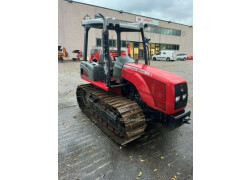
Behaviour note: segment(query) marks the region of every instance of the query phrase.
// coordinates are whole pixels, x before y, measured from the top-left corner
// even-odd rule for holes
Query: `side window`
[[[166,54],[166,52],[163,52],[163,54]]]
[[[122,44],[121,46],[123,47],[126,47],[126,41],[122,41],[121,45]]]
[[[159,52],[155,55],[160,55],[162,53],[160,52]]]
[[[101,40],[102,39],[98,38],[96,40],[96,46],[101,46]]]
[[[109,47],[113,47],[112,42],[111,38],[110,40],[109,38]]]

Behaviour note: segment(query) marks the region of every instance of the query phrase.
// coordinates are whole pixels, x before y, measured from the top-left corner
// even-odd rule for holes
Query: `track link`
[[[135,102],[111,91],[105,91],[91,84],[84,84],[78,86],[76,92],[78,104],[80,108],[86,115],[89,118],[106,134],[114,141],[120,145],[124,145],[136,139],[137,139],[143,135],[146,127],[146,119],[140,106]]]

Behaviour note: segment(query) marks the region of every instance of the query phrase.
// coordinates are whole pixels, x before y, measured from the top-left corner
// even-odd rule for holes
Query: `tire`
[[[97,63],[97,59],[93,59],[92,61]]]
[[[186,61],[186,60],[185,56],[183,60]]]
[[[156,58],[154,56],[153,61],[156,61]]]
[[[169,57],[165,59],[167,60],[165,61],[171,61]]]

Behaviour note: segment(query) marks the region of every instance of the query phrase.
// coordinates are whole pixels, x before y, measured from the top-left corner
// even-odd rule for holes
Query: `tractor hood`
[[[158,110],[166,114],[174,114],[181,111],[185,108],[186,104],[186,100],[180,101],[180,103],[175,103],[175,98],[177,95],[180,96],[180,93],[187,93],[187,83],[185,79],[177,75],[161,69],[151,66],[139,63],[124,63],[122,70],[122,77],[132,83],[136,88],[140,95],[142,99],[148,106]]]
[[[127,63],[122,67],[127,68],[128,68],[146,75],[151,77],[154,79],[167,84],[173,84],[173,85],[181,83],[186,83],[186,80],[183,78],[175,74],[162,69],[147,65],[139,63]]]

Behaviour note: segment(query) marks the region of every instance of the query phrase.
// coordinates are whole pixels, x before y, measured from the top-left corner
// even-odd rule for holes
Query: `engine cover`
[[[177,75],[161,69],[143,64],[139,63],[127,63],[123,65],[122,72],[122,77],[133,84],[136,88],[140,95],[142,99],[148,106],[152,108],[160,111],[166,114],[174,114],[181,111],[186,107],[187,101],[183,101],[179,104],[177,106],[175,100],[176,98],[175,85],[182,84],[187,84],[185,79]],[[187,85],[185,89],[187,93]]]

